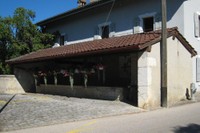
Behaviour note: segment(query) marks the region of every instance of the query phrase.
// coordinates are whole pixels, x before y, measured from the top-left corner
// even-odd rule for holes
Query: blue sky
[[[23,7],[27,9],[29,9],[35,12],[36,13],[36,17],[34,21],[32,22],[34,23],[38,22],[47,18],[54,16],[72,9],[77,7],[77,0],[0,0],[0,16],[4,17],[8,16],[12,16],[14,12],[15,9],[19,7]]]

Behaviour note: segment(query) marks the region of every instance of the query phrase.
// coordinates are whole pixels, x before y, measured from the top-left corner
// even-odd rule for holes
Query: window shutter
[[[162,28],[161,25],[162,18],[160,17],[162,17],[161,13],[157,13],[155,16],[155,22],[154,27],[155,25],[155,30],[160,30]]]
[[[200,13],[196,12],[194,15],[194,29],[195,35],[196,37],[200,37],[200,28],[199,24],[200,22],[199,21]]]
[[[196,66],[197,64],[196,69],[196,81],[199,82],[200,82],[200,58],[197,58],[196,61]]]
[[[139,26],[135,26],[134,29],[134,34],[141,33],[141,29],[143,29]]]
[[[136,26],[133,28],[134,34],[135,34],[144,32],[142,27],[140,26]]]
[[[135,18],[134,23],[135,23],[133,29],[134,34],[138,33],[142,33],[141,32],[140,20],[137,16],[137,18]]]

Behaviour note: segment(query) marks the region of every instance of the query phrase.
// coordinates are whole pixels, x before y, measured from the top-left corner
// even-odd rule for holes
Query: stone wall
[[[33,76],[31,72],[31,71],[25,69],[15,68],[14,71],[14,75],[15,73],[16,78],[26,93],[27,92],[33,92],[31,93],[35,92],[35,84]]]
[[[73,89],[69,86],[61,85],[41,85],[36,87],[36,92],[39,93],[47,94],[60,95],[71,97],[88,98],[100,99],[109,100],[122,100],[123,98],[123,88],[113,87],[88,87],[86,88],[82,86],[74,86]]]
[[[14,75],[0,75],[0,93],[7,93],[12,94],[21,93],[25,93],[22,87]]]

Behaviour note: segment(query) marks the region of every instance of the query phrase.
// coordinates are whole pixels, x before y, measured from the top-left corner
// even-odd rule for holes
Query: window
[[[64,45],[65,41],[67,41],[68,37],[67,39],[67,34],[65,33],[60,33],[59,31],[55,31],[53,34],[55,37],[55,43],[58,43],[60,45]]]
[[[109,38],[109,25],[105,25],[107,26],[103,26],[101,27],[102,35],[101,33],[102,39],[105,38]]]
[[[154,17],[146,17],[148,18],[143,18],[143,31],[146,32],[153,31],[154,27]]]
[[[59,41],[60,45],[66,45],[67,43],[68,37],[66,33],[62,33],[59,38]]]
[[[147,32],[152,31],[157,28],[155,26],[155,18],[157,13],[155,12],[151,12],[153,13],[148,13],[140,15],[139,16],[139,20],[136,21],[140,21],[136,23],[138,23],[138,26],[136,27],[140,27],[136,29],[137,31],[134,30],[134,34],[135,33]]]
[[[194,15],[194,27],[195,25],[194,29],[195,31],[194,30],[195,34],[195,38],[196,37],[200,38],[200,12],[196,12]]]
[[[64,35],[61,35],[60,38],[60,45],[64,45],[65,38]]]
[[[105,22],[107,23],[100,24],[98,25],[99,33],[99,35],[103,38],[101,39],[105,38],[109,38],[111,30],[111,22]]]

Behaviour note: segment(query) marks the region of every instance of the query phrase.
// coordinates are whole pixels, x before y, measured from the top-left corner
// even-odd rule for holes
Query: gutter
[[[57,59],[68,58],[73,58],[85,56],[94,55],[112,54],[117,53],[130,52],[143,50],[137,45],[130,45],[132,46],[122,47],[115,48],[109,49],[108,48],[97,50],[87,51],[78,53],[70,54],[63,54],[51,56],[41,57],[36,58],[32,59],[28,59],[15,61],[6,61],[6,63],[10,65],[24,63],[30,63],[44,61]]]

